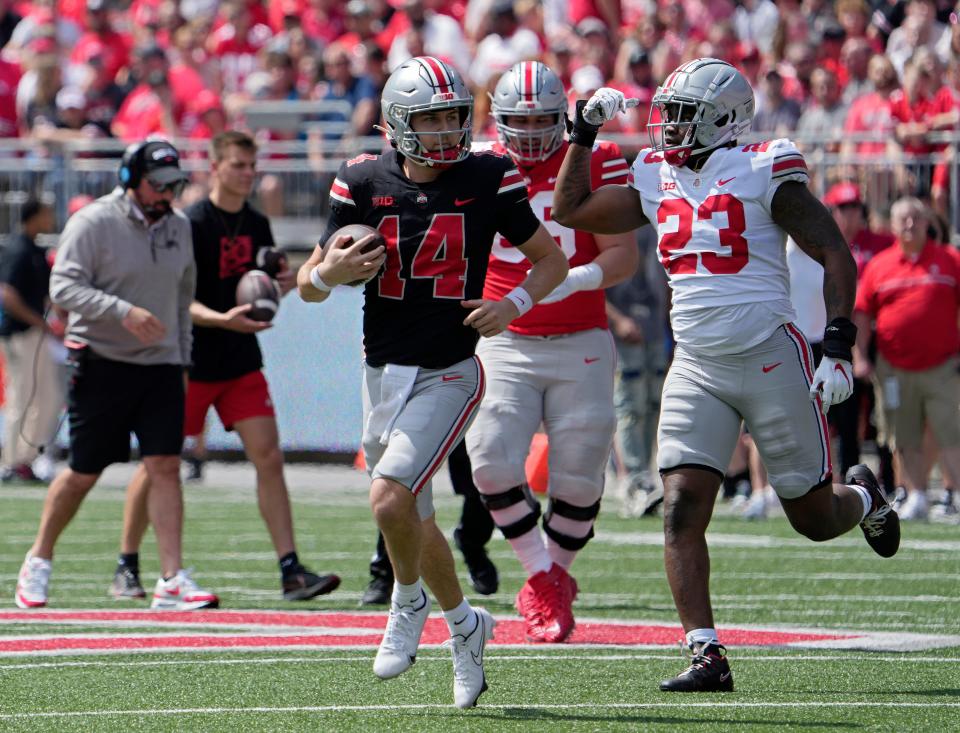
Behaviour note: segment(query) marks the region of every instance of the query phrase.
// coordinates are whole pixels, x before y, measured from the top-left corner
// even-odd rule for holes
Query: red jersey
[[[521,168],[532,209],[567,257],[571,268],[592,262],[600,251],[592,234],[567,228],[552,220],[551,213],[556,179],[568,145],[565,141],[550,158],[532,168]],[[511,323],[508,329],[522,335],[551,335],[571,333],[597,328],[607,328],[604,290],[578,291],[558,302],[538,305]],[[506,240],[498,236],[493,245],[483,294],[484,298],[498,300],[523,282],[531,263]],[[626,184],[629,167],[618,146],[612,142],[600,141],[594,147],[591,162],[592,185],[594,189],[607,184]],[[497,153],[506,154],[506,150],[499,142],[493,147]]]
[[[844,127],[845,132],[855,133],[874,133],[881,141],[893,137],[897,122],[893,117],[891,100],[873,92],[859,97],[853,102],[848,112]],[[884,155],[887,148],[886,142],[858,142],[856,152],[867,155]]]
[[[111,30],[100,34],[88,32],[81,36],[71,53],[70,58],[73,63],[83,63],[97,55],[104,69],[104,74],[113,80],[120,70],[129,63],[130,53],[130,47],[128,41],[120,34]]]
[[[874,257],[865,270],[857,290],[856,309],[876,318],[877,350],[893,367],[911,371],[923,371],[942,364],[960,350],[960,333],[957,322],[960,305],[960,255],[950,247],[929,241],[917,257],[909,257],[897,246],[891,246]]]
[[[888,233],[877,232],[864,228],[857,233],[849,243],[852,254],[857,265],[858,279],[862,278],[864,270],[868,262],[876,255],[891,245],[895,241],[895,237]]]

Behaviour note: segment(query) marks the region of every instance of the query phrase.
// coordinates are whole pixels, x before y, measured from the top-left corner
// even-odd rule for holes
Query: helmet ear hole
[[[730,114],[728,114],[723,116],[723,117],[716,121],[715,125],[721,126],[727,124],[728,120],[731,122],[733,121]]]

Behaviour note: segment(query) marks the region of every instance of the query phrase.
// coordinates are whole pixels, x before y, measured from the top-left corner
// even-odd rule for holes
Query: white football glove
[[[811,401],[819,395],[822,401],[822,409],[825,414],[831,406],[844,401],[850,397],[853,391],[853,372],[851,362],[824,356],[816,370],[810,390]]]
[[[557,302],[566,298],[575,292],[598,289],[603,279],[603,269],[595,263],[591,263],[571,268],[564,280],[542,299],[538,304],[548,304]]]
[[[588,123],[594,125],[601,125],[613,119],[615,115],[637,104],[638,100],[632,99],[628,100],[622,92],[608,87],[601,87],[590,97],[583,110],[582,117]]]

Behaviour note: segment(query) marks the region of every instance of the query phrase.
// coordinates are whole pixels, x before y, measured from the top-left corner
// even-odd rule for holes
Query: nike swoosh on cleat
[[[731,676],[731,672],[727,672],[726,674],[721,674],[720,679],[721,682],[725,682]]]
[[[782,364],[782,362],[778,362],[770,365],[763,365],[762,368],[763,373],[768,373]]]

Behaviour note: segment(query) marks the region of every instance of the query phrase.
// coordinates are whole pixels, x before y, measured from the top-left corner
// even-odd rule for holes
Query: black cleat
[[[292,573],[285,576],[282,581],[283,599],[289,601],[307,600],[320,595],[329,594],[340,585],[341,579],[336,574],[318,575],[309,571],[301,565],[294,569]]]
[[[391,598],[394,581],[392,577],[380,575],[373,577],[363,594],[360,602],[361,606],[376,605],[387,605],[391,602]]]
[[[464,556],[472,586],[479,595],[491,595],[497,592],[499,585],[499,578],[497,569],[490,559],[484,547],[471,546],[463,541],[460,529],[455,529],[454,534],[455,544]]]
[[[661,682],[659,690],[669,692],[730,692],[734,690],[732,674],[726,656],[726,649],[719,644],[708,643],[696,648],[690,666],[675,677]]]
[[[119,565],[116,570],[113,580],[108,591],[109,595],[118,600],[129,599],[136,599],[145,598],[146,594],[139,577],[138,573],[127,566],[123,565]]]
[[[853,484],[867,489],[872,499],[872,503],[870,511],[860,524],[866,540],[870,547],[881,557],[892,557],[898,551],[900,540],[900,521],[897,513],[887,501],[873,473],[866,465],[858,464],[848,470],[845,479],[846,483]]]

